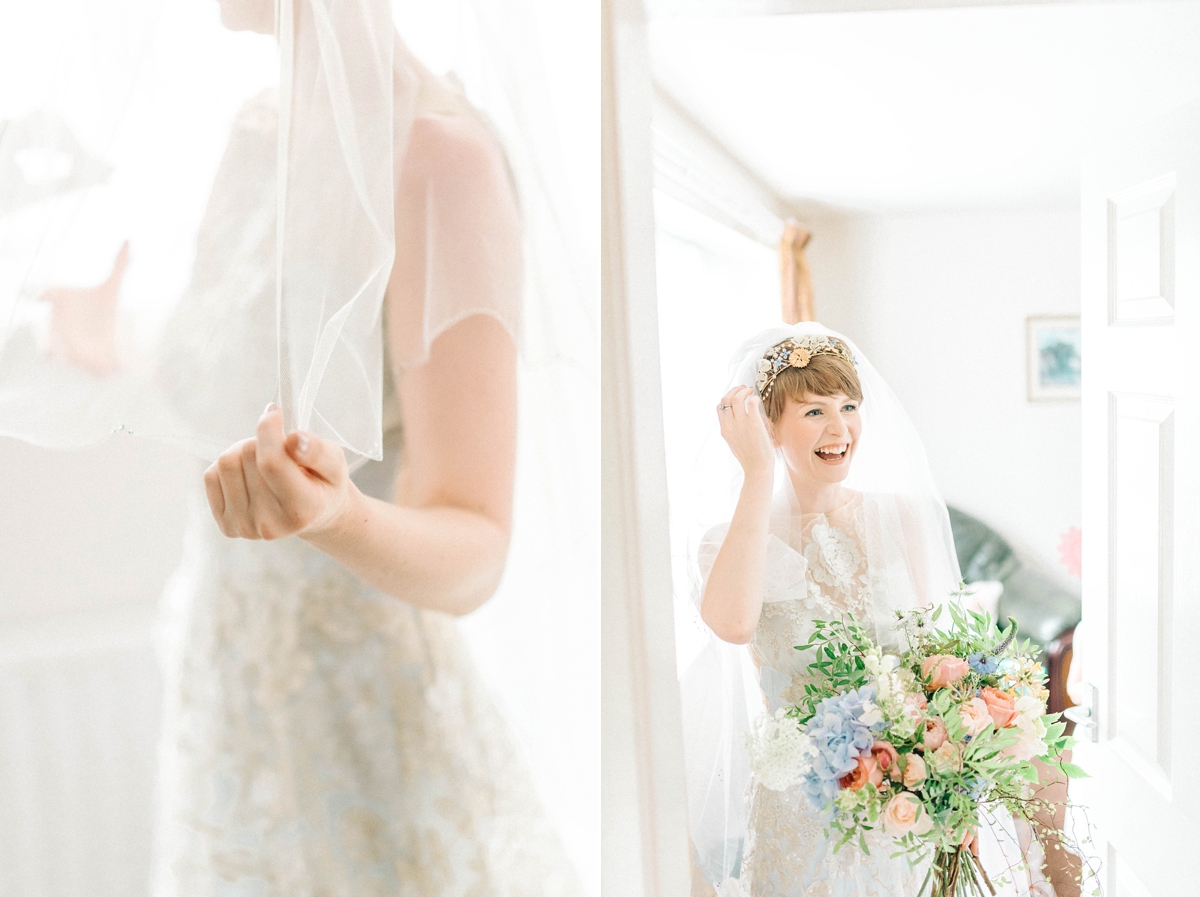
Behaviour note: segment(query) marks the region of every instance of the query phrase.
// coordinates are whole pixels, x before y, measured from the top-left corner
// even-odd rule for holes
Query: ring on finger
[[[730,404],[721,404],[717,406],[717,411],[731,409],[733,406]]]

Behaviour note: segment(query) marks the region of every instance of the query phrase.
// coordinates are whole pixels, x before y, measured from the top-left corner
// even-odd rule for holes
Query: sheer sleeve
[[[695,603],[699,607],[702,603],[708,580],[717,556],[728,532],[730,523],[726,522],[714,526],[707,530],[701,538],[697,549],[696,558],[698,573],[698,584],[694,594]]]
[[[511,179],[501,146],[479,116],[465,109],[459,113],[425,115],[415,119],[398,178],[396,214],[397,256],[388,295],[388,336],[394,362],[401,370],[427,361],[429,346],[443,331],[471,315],[484,314],[497,318],[514,338],[518,339],[523,281],[522,226]]]

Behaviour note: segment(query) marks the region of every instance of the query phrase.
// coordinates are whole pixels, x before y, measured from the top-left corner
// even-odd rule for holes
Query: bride
[[[708,531],[699,546],[701,618],[723,643],[749,646],[766,711],[803,697],[809,656],[793,648],[808,641],[813,621],[851,613],[883,644],[898,645],[894,612],[945,600],[958,583],[958,569],[946,511],[932,480],[920,441],[892,393],[860,352],[845,338],[814,323],[766,330],[741,349],[735,383],[717,407],[721,435],[744,475],[731,520]],[[910,870],[904,858],[892,859],[883,833],[868,838],[869,855],[852,844],[832,853],[819,816],[797,786],[783,792],[768,790],[750,776],[746,807],[738,808],[739,793],[717,802],[716,812],[741,821],[744,834],[730,833],[728,824],[703,824],[693,806],[693,842],[698,862],[722,891],[759,897],[851,897],[917,895],[925,869]],[[995,882],[1007,880],[1007,894],[1053,894],[1042,874],[1040,850],[1012,820],[984,819],[977,847]],[[693,805],[713,804],[713,781],[734,792],[729,771],[738,765],[728,754],[701,789],[691,788]],[[728,723],[718,730],[710,723],[693,724],[691,737],[731,738]],[[1022,847],[1030,870],[1020,869]]]
[[[181,568],[169,584],[164,603],[166,713],[159,777],[161,799],[153,893],[167,897],[226,895],[265,897],[469,897],[565,897],[582,892],[493,700],[470,660],[455,622],[491,597],[505,568],[511,527],[517,436],[517,349],[523,273],[521,214],[505,155],[493,131],[455,85],[434,75],[395,38],[391,78],[395,83],[393,184],[394,260],[385,275],[382,382],[366,386],[382,399],[382,460],[351,468],[329,422],[347,410],[328,400],[310,428],[293,430],[274,401],[264,409],[258,385],[273,382],[277,331],[277,253],[277,205],[275,158],[283,116],[312,114],[296,100],[290,112],[273,90],[254,97],[238,113],[200,227],[190,283],[165,329],[150,378],[177,415],[202,434],[238,433],[201,476]],[[130,251],[123,248],[113,273],[99,288],[50,291],[53,352],[106,381],[118,367],[113,308]],[[226,28],[276,34],[276,10],[293,8],[266,0],[219,0]],[[327,53],[350,3],[329,12],[314,4],[319,42],[295,44],[297,71],[310,46]],[[345,239],[337,218],[299,223],[314,240]],[[373,122],[336,120],[342,146]],[[310,280],[326,272],[324,259],[291,260]],[[371,60],[359,46],[336,47],[354,66]],[[345,262],[372,249],[350,245]],[[204,343],[221,326],[229,341]],[[361,175],[353,185],[364,193],[372,184]]]

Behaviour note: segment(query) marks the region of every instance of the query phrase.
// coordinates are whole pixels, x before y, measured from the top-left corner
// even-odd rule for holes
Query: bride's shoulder
[[[511,185],[506,158],[497,137],[479,113],[464,100],[460,104],[440,105],[431,110],[420,111],[412,121],[403,165],[409,174],[440,185],[466,188],[478,198],[479,191],[507,193]]]

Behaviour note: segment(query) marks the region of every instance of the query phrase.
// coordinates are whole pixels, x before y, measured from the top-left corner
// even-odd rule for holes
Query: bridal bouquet
[[[817,658],[808,668],[813,678],[799,703],[760,720],[748,741],[751,767],[764,787],[782,790],[798,786],[824,817],[836,849],[854,840],[868,853],[865,833],[881,829],[894,840],[897,853],[915,866],[933,852],[933,861],[920,890],[934,897],[996,893],[984,869],[969,846],[978,828],[981,804],[1000,805],[1030,820],[1032,816],[1031,786],[1039,780],[1033,757],[1059,768],[1070,778],[1087,775],[1078,767],[1062,761],[1061,753],[1073,745],[1056,714],[1046,714],[1045,672],[1032,645],[1015,643],[1015,620],[999,635],[989,615],[966,610],[956,601],[947,605],[952,624],[947,631],[934,628],[943,608],[898,615],[909,648],[895,655],[878,647],[855,620],[816,621],[812,640],[796,650],[815,650]]]

